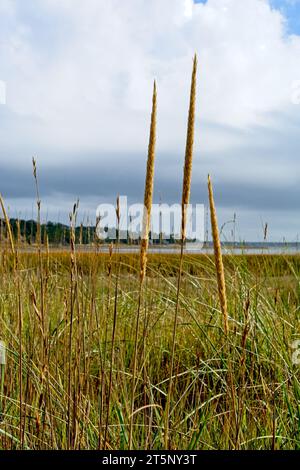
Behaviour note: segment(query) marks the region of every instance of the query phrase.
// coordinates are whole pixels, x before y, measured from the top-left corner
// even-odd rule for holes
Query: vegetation
[[[70,279],[70,253],[42,254],[43,300],[41,296],[41,275],[37,254],[19,254],[19,272],[14,273],[12,254],[2,251],[0,273],[0,324],[1,338],[7,344],[7,361],[3,391],[1,395],[2,421],[0,427],[0,447],[6,449],[23,447],[33,449],[51,448],[114,449],[128,449],[131,406],[132,368],[138,296],[139,256],[95,253],[76,255],[76,277]],[[218,299],[213,256],[184,255],[170,411],[170,447],[180,449],[283,449],[300,448],[299,407],[300,388],[299,366],[293,365],[291,343],[299,335],[300,257],[266,256],[229,256],[224,258],[229,318],[229,333],[225,335]],[[178,255],[149,255],[146,283],[143,296],[142,317],[138,346],[140,353],[145,342],[145,355],[138,354],[133,433],[133,448],[164,449],[164,416],[171,363],[172,329],[177,290]],[[115,334],[113,364],[110,364],[114,313],[114,292],[119,275],[118,308]],[[112,365],[112,384],[106,443],[104,438],[110,370]],[[19,378],[20,344],[22,357],[22,426],[20,426]],[[19,335],[18,314],[19,302],[22,307],[22,336]],[[233,378],[231,388],[228,374],[231,369]],[[15,288],[19,277],[19,291]],[[45,325],[42,321],[42,307]]]
[[[9,220],[2,197],[0,203],[4,218],[2,222],[0,260],[0,449],[300,449],[300,393],[299,370],[292,345],[299,333],[300,256],[276,255],[222,255],[212,183],[208,181],[214,255],[189,255],[184,252],[185,234],[185,206],[189,201],[193,151],[196,78],[196,57],[193,68],[183,182],[181,248],[180,254],[149,254],[147,237],[151,212],[155,153],[156,87],[154,87],[145,189],[145,235],[138,254],[120,253],[119,240],[104,254],[100,245],[89,240],[91,250],[84,252],[77,250],[83,239],[76,225],[78,203],[73,205],[68,232],[69,250],[52,250],[48,231],[41,224],[41,206],[36,163],[33,159],[33,169],[37,198],[37,220],[31,232],[18,221]],[[33,233],[34,247],[28,251],[28,236],[23,234]],[[115,214],[120,221],[119,197]]]

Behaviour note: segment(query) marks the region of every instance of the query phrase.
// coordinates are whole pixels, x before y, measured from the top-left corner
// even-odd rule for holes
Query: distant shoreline
[[[234,244],[226,242],[222,244],[222,250],[224,255],[263,254],[300,254],[300,243],[264,243],[258,242],[238,243]],[[109,253],[110,243],[100,244],[76,244],[76,251],[79,253]],[[180,244],[153,245],[149,244],[149,254],[176,254],[180,252]],[[184,251],[187,254],[199,254],[208,255],[213,254],[213,247],[212,243],[205,244],[201,246],[189,242]],[[138,254],[140,249],[140,245],[130,245],[120,243],[119,245],[113,244],[113,253],[117,251],[123,254]],[[35,244],[21,244],[19,247],[19,253],[35,253],[39,247]],[[55,244],[50,244],[49,248],[49,252],[53,253],[62,252],[68,252],[70,248],[68,244],[61,245]],[[0,250],[9,250],[9,247],[5,242],[0,245]],[[45,245],[41,245],[42,252],[46,253],[47,249]]]

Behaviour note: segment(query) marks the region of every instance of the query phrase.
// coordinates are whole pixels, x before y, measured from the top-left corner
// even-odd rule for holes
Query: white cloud
[[[300,108],[291,103],[292,84],[300,78],[300,36],[287,36],[285,17],[278,11],[271,8],[267,0],[207,0],[206,4],[193,4],[193,0],[108,0],[36,0],[33,7],[22,0],[0,0],[0,79],[7,83],[7,106],[1,107],[0,152],[12,156],[10,163],[28,165],[33,151],[43,163],[67,165],[74,154],[81,155],[86,165],[93,163],[86,156],[93,154],[107,162],[106,152],[115,153],[122,167],[126,168],[126,159],[146,153],[153,78],[158,82],[158,149],[166,167],[172,164],[163,153],[182,155],[184,150],[189,87],[193,54],[197,52],[199,61],[196,148],[200,154],[211,155],[211,169],[226,179],[238,178],[240,164],[242,177],[252,179],[265,180],[267,185],[278,184],[281,178],[294,183],[297,147],[293,147],[293,153],[278,155],[277,148],[289,141],[295,120],[298,126]],[[236,157],[246,144],[252,149],[237,162]],[[224,156],[231,152],[235,156],[224,163]],[[261,160],[261,172],[255,170]],[[266,128],[269,132],[267,139],[263,133]],[[274,149],[274,161],[270,158]]]
[[[55,28],[62,39],[58,47],[51,51],[51,45],[31,40],[42,35],[38,23],[34,23],[18,14],[19,1],[15,1],[15,14],[12,31],[8,31],[0,46],[1,63],[10,89],[8,109],[19,116],[37,118],[42,122],[38,137],[32,128],[32,138],[54,147],[91,149],[144,150],[147,139],[152,80],[157,77],[159,98],[159,144],[161,149],[173,151],[183,147],[192,56],[195,50],[199,55],[198,112],[200,123],[206,120],[241,128],[266,123],[266,114],[291,106],[291,83],[300,77],[300,37],[286,37],[284,19],[278,11],[272,10],[266,0],[210,0],[205,4],[193,5],[192,0],[133,0],[126,2],[99,0],[44,0],[36,2],[36,8],[50,18],[48,29]],[[216,148],[216,139],[212,136],[204,142],[208,150]],[[59,30],[66,25],[68,34],[63,36]],[[62,18],[58,25],[54,22],[59,14]],[[226,145],[226,139],[221,138],[222,148]],[[11,8],[6,14],[11,17],[14,12]],[[228,146],[233,142],[228,137]],[[5,20],[5,10],[1,22]]]
[[[185,0],[184,7],[184,16],[188,18],[191,18],[193,15],[193,10],[194,4],[193,0]]]

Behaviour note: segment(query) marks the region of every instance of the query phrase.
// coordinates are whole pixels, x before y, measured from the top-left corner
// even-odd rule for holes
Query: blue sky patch
[[[300,0],[271,0],[271,6],[277,9],[282,12],[288,21],[288,33],[293,34],[300,34]]]
[[[269,0],[272,7],[279,10],[286,17],[288,26],[288,34],[300,34],[300,0]],[[194,0],[195,3],[203,3],[203,4],[207,3],[207,0]]]

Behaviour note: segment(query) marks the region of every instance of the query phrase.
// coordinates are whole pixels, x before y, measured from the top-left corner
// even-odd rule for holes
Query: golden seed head
[[[211,223],[215,258],[215,262],[217,277],[219,297],[222,312],[224,320],[224,326],[225,334],[228,335],[228,318],[227,301],[225,280],[223,260],[222,257],[221,244],[219,236],[217,217],[214,200],[212,183],[209,174],[208,177],[208,185],[209,199],[211,218]]]
[[[148,238],[149,236],[151,212],[153,193],[154,169],[155,155],[156,131],[157,98],[156,83],[154,80],[152,103],[152,107],[150,131],[146,175],[145,181],[144,204],[143,224],[141,245],[140,258],[140,277],[142,281],[145,277],[147,260]]]
[[[184,241],[186,234],[186,207],[189,203],[191,183],[193,154],[194,140],[195,118],[196,94],[196,87],[197,65],[197,57],[195,54],[194,58],[192,76],[191,82],[190,99],[188,118],[187,133],[186,144],[185,157],[183,179],[182,202],[182,225],[181,236]]]

